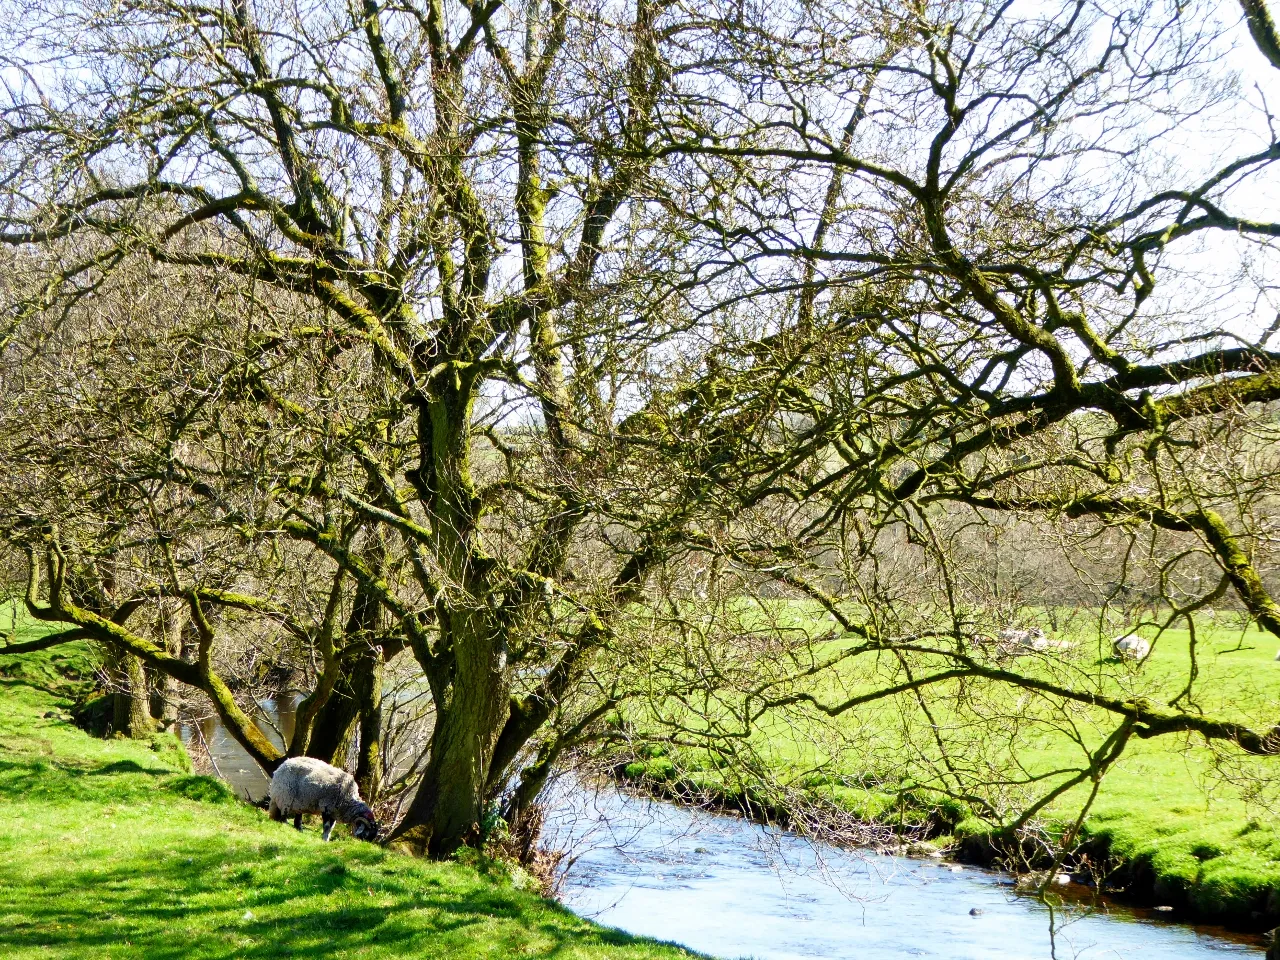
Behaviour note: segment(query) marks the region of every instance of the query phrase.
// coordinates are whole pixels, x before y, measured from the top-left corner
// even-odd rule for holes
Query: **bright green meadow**
[[[1174,734],[1145,740],[1134,738],[1104,779],[1081,832],[1098,859],[1122,868],[1109,879],[1141,898],[1174,906],[1180,915],[1250,928],[1280,924],[1280,758],[1249,758],[1228,742],[1209,744],[1199,735]],[[769,791],[781,787],[829,802],[858,819],[928,832],[938,844],[958,849],[967,841],[980,840],[991,828],[965,804],[942,796],[933,733],[907,696],[859,707],[833,721],[807,723],[795,712],[782,719],[762,718],[749,743],[770,776],[754,783],[733,766],[723,769],[700,751],[641,746],[641,758],[627,765],[626,775],[666,790],[697,790],[739,805],[745,798],[769,806]],[[1043,780],[1005,791],[1010,810],[1041,796],[1062,777],[1051,773],[1080,766],[1087,750],[1096,750],[1118,721],[1103,711],[1078,705],[1058,714],[1021,691],[994,691],[983,705],[992,718],[984,725],[950,711],[945,702],[933,709],[933,720],[956,742],[969,743],[956,757],[974,775],[1003,764],[1000,777]],[[1280,662],[1275,662],[1276,640],[1227,616],[1197,624],[1196,676],[1190,695],[1195,709],[1265,730],[1280,720]],[[1105,636],[1079,622],[1057,636],[1075,639],[1075,649],[1061,657],[1019,657],[1011,668],[1082,687],[1085,680],[1120,698],[1145,697],[1165,704],[1180,694],[1192,669],[1189,631],[1166,629],[1142,666],[1114,661]],[[863,656],[808,686],[828,704],[876,688],[896,665],[889,657],[877,664]],[[1050,838],[1075,820],[1090,790],[1087,782],[1054,801],[1038,817]],[[774,626],[805,618],[776,604],[767,614]]]
[[[83,651],[63,647],[21,658],[0,657],[0,788],[0,958],[169,958],[191,960],[222,958],[545,958],[557,960],[668,960],[693,956],[682,949],[630,937],[585,921],[529,890],[499,864],[429,863],[353,840],[339,827],[331,844],[322,843],[315,823],[302,835],[238,800],[217,780],[192,775],[185,753],[173,736],[159,735],[150,743],[93,739],[64,719],[71,702],[65,673],[88,670]]]

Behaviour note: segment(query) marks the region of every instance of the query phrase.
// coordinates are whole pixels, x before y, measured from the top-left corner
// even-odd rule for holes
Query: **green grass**
[[[601,931],[503,879],[460,864],[429,865],[348,840],[322,846],[314,829],[300,836],[231,799],[219,782],[189,775],[181,749],[167,736],[145,744],[91,739],[57,717],[69,707],[67,677],[88,676],[93,668],[85,649],[72,645],[20,658],[0,656],[0,956],[245,957],[396,956],[675,957],[681,951]],[[1280,922],[1280,758],[1244,758],[1230,747],[1179,736],[1135,741],[1106,778],[1085,827],[1086,837],[1103,844],[1129,867],[1127,878],[1191,915],[1246,926]],[[921,724],[901,726],[897,706],[887,704],[851,712],[827,733],[787,719],[763,723],[750,743],[776,780],[827,799],[858,817],[910,826],[932,820],[932,833],[963,835],[985,828],[956,803],[937,804],[927,789],[930,774],[914,753],[931,743]],[[1280,664],[1272,660],[1277,641],[1208,621],[1200,630],[1195,701],[1207,712],[1261,725],[1280,720]],[[1112,692],[1166,701],[1182,688],[1190,666],[1188,633],[1170,630],[1141,669],[1109,661],[1095,639],[1083,640],[1063,670],[1100,680]],[[976,739],[966,761],[1016,756],[1028,771],[1047,770],[1079,762],[1081,745],[1028,725],[1014,734]],[[653,750],[632,761],[628,774],[693,784],[732,798],[765,787],[742,780],[691,752]],[[818,680],[813,689],[833,699],[875,683],[874,670],[860,667]],[[1111,719],[1082,708],[1072,716],[1085,747],[1097,746]],[[1044,819],[1051,830],[1074,816],[1084,795],[1081,787],[1049,808]],[[796,607],[770,612],[798,627],[814,620],[813,611]],[[207,931],[190,947],[187,930]],[[943,725],[960,724],[960,718],[941,713]]]
[[[1134,739],[1104,780],[1084,827],[1084,835],[1127,866],[1116,878],[1192,916],[1248,927],[1280,921],[1280,758],[1249,758],[1226,742],[1209,745],[1197,736],[1171,735],[1147,740]],[[721,771],[700,750],[643,750],[624,770],[628,777],[708,791],[738,803],[744,794],[767,805],[779,785],[827,800],[856,817],[951,836],[982,834],[988,827],[953,800],[944,802],[930,787],[940,785],[932,731],[908,695],[897,701],[857,707],[833,723],[805,718],[801,711],[761,720],[749,742],[754,759],[769,771],[767,778],[752,779],[733,764]],[[1019,715],[1019,723],[978,725],[973,711],[956,710],[946,701],[934,705],[934,716],[969,773],[1036,774],[1080,765],[1085,749],[1095,749],[1116,724],[1116,718],[1087,707],[1072,708],[1067,715],[1051,715],[1044,702],[1019,702],[1021,691],[986,690],[984,707],[994,714]],[[1208,618],[1197,629],[1198,676],[1193,687],[1194,703],[1207,714],[1245,722],[1264,730],[1280,720],[1280,663],[1272,659],[1280,642],[1255,630]],[[1111,661],[1107,644],[1080,624],[1074,634],[1078,646],[1060,666],[1023,657],[1015,669],[1040,672],[1079,687],[1094,682],[1111,694],[1168,702],[1183,689],[1191,668],[1189,632],[1166,630],[1142,667]],[[883,683],[897,665],[888,656],[879,662],[863,658],[808,683],[808,690],[833,703]],[[1051,832],[1074,820],[1087,794],[1087,785],[1075,788],[1048,808],[1040,820]],[[829,625],[799,604],[775,604],[766,616],[776,624],[823,631]],[[991,788],[987,795],[1011,812],[1049,789],[1042,785],[1024,790]],[[631,718],[642,737],[651,720]],[[1066,735],[1068,718],[1078,740]]]
[[[63,719],[70,702],[62,668],[88,666],[84,650],[61,648],[22,659],[0,658],[8,677],[0,678],[0,956],[7,958],[273,958],[526,957],[562,960],[664,960],[693,956],[680,948],[638,939],[587,922],[526,889],[499,864],[427,863],[342,836],[324,845],[314,824],[302,835],[233,798],[219,781],[191,775],[182,747],[169,735],[144,743],[94,740]]]

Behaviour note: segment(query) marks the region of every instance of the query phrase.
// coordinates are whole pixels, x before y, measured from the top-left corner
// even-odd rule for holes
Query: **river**
[[[1053,911],[1032,897],[1015,895],[1007,874],[932,860],[887,856],[818,844],[735,817],[712,814],[623,794],[611,786],[591,790],[576,784],[553,795],[546,837],[555,846],[580,852],[567,873],[561,899],[578,914],[635,933],[674,941],[723,958],[865,960],[912,957],[957,960],[1068,960],[1183,960],[1261,956],[1263,950],[1249,939],[1157,919],[1153,913],[1103,904],[1090,913],[1078,902],[1070,915]]]
[[[1259,959],[1264,952],[1255,939],[1166,921],[1153,912],[1128,909],[1109,902],[1053,911],[1032,897],[1015,895],[1007,874],[932,860],[889,856],[814,843],[731,816],[716,815],[628,795],[609,785],[592,787],[565,777],[550,794],[545,839],[552,847],[573,851],[559,892],[563,902],[578,914],[631,933],[673,941],[725,960],[810,960],[885,960],[909,957],[960,960],[1219,960],[1226,955]],[[265,795],[268,780],[214,718],[183,725],[183,736],[194,755],[202,752],[204,741],[221,774],[238,793],[257,799]],[[278,744],[292,733],[292,700],[281,710],[270,700],[263,705],[273,720],[259,725]]]
[[[206,756],[211,760],[218,775],[231,786],[237,795],[253,801],[264,799],[268,793],[269,779],[237,741],[232,737],[216,715],[208,715],[195,720],[187,720],[179,724],[179,734],[192,757]],[[258,727],[277,748],[283,749],[285,742],[293,736],[298,695],[286,695],[278,700],[270,699],[259,702],[260,710],[254,721]]]

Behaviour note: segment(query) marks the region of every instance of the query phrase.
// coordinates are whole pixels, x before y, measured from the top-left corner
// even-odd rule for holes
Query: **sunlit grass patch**
[[[281,958],[471,958],[542,957],[560,960],[657,960],[691,955],[679,948],[641,940],[586,922],[528,889],[500,869],[482,873],[470,865],[420,861],[339,835],[331,845],[320,842],[318,828],[300,834],[233,798],[217,780],[193,775],[170,735],[147,742],[94,739],[66,721],[68,698],[13,678],[0,680],[0,957],[9,958]],[[35,655],[30,667],[38,681],[56,691],[56,675],[44,676],[48,655]]]

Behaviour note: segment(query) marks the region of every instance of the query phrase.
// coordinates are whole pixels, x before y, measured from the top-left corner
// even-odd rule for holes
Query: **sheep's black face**
[[[376,840],[379,832],[378,824],[370,818],[359,817],[351,824],[351,834],[357,839],[372,842]]]

